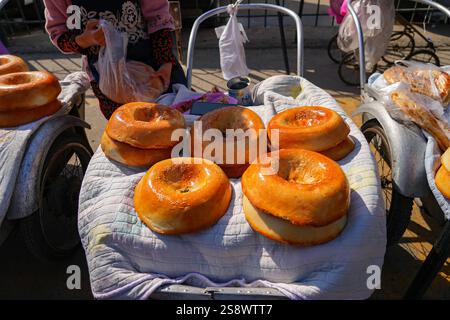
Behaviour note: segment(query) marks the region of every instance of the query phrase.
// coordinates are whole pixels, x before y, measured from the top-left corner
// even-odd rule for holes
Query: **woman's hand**
[[[105,44],[105,39],[103,30],[99,24],[99,20],[94,19],[87,22],[85,31],[74,39],[80,47],[84,49],[95,45],[104,46]]]

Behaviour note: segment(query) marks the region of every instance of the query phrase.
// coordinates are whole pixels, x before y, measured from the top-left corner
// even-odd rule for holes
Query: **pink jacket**
[[[66,26],[67,15],[66,10],[72,4],[72,0],[44,0],[45,7],[46,27],[47,33],[48,33],[53,44],[58,47],[57,42],[60,35],[68,30]],[[143,15],[148,24],[148,32],[153,33],[161,29],[173,29],[174,27],[169,10],[169,4],[167,0],[141,0],[141,7]]]

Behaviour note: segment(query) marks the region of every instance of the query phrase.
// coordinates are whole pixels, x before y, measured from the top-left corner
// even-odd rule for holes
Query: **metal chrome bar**
[[[255,9],[262,10],[274,11],[282,13],[292,17],[296,23],[297,37],[297,74],[302,77],[303,73],[303,26],[300,17],[296,13],[289,9],[279,6],[261,3],[262,4],[241,4],[238,8],[245,10],[251,10]],[[192,27],[188,45],[187,58],[187,81],[188,87],[190,90],[192,83],[192,78],[193,64],[195,40],[196,40],[199,27],[202,22],[211,17],[227,12],[227,6],[223,6],[211,10],[203,14],[197,18]]]
[[[359,55],[360,77],[360,84],[361,94],[363,94],[364,86],[366,82],[365,55],[365,50],[364,37],[361,24],[360,22],[357,14],[353,7],[352,2],[354,0],[350,0],[347,2],[347,6],[355,24],[358,38],[359,50]]]
[[[448,8],[441,4],[434,1],[428,0],[410,0],[410,1],[427,5],[439,10],[440,11],[447,15],[450,19],[450,8]]]
[[[278,20],[280,35],[281,44],[282,48],[284,62],[285,64],[286,74],[289,75],[290,73],[290,68],[288,56],[286,40],[284,25],[284,19],[282,14],[278,12]],[[280,0],[276,0],[276,5],[281,7]]]
[[[199,300],[284,300],[289,299],[277,290],[272,288],[258,288],[236,287],[217,287],[201,288],[185,285],[173,284],[158,288],[155,292],[151,294],[149,298],[154,299],[162,299],[178,300],[182,299]]]

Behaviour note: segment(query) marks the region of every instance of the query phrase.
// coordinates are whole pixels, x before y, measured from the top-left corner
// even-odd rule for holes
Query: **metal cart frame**
[[[247,300],[257,300],[288,299],[277,290],[272,288],[225,287],[213,287],[201,288],[185,285],[174,284],[160,287],[150,295],[150,298],[157,299],[167,299],[178,300],[184,299],[207,300],[230,300],[234,299]],[[245,10],[264,10],[273,11],[285,14],[292,17],[296,23],[297,37],[297,75],[303,76],[303,29],[301,19],[296,13],[289,9],[280,6],[269,4],[240,4],[239,8]],[[197,37],[198,30],[202,22],[211,17],[227,12],[227,7],[223,6],[211,10],[205,13],[196,19],[191,31],[187,55],[187,72],[188,88],[190,89],[192,85],[192,79],[194,52],[195,41]]]
[[[443,215],[442,211],[435,201],[427,182],[424,164],[426,141],[419,127],[409,128],[392,119],[381,103],[381,98],[368,86],[365,68],[360,68],[360,83],[362,104],[355,113],[363,115],[363,124],[373,120],[377,121],[384,131],[389,143],[392,155],[392,179],[397,190],[406,197],[421,199],[425,208],[435,215]],[[450,254],[450,221],[447,221],[432,249],[405,294],[405,299],[417,299],[422,297]],[[365,66],[364,39],[360,22],[352,4],[352,0],[347,2],[349,11],[356,25],[359,47],[359,66]],[[428,0],[409,0],[414,2],[430,6],[444,13],[450,18],[450,9],[438,3]]]
[[[293,18],[296,24],[297,36],[297,74],[302,77],[303,74],[303,50],[304,46],[303,27],[300,17],[296,13],[289,9],[280,6],[269,4],[240,4],[238,8],[245,10],[262,10],[273,11],[285,14]],[[223,6],[211,10],[203,14],[197,18],[192,27],[189,40],[187,55],[187,79],[188,89],[191,89],[192,83],[192,77],[194,57],[194,53],[195,43],[200,25],[207,19],[227,12],[227,6]]]

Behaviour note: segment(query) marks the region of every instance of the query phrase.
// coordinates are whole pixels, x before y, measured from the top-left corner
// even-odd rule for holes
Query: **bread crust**
[[[136,167],[149,167],[162,160],[170,158],[172,148],[162,149],[142,149],[131,146],[127,144],[116,141],[108,136],[109,135],[104,131],[101,141],[101,147],[106,157],[125,165]]]
[[[135,190],[134,201],[136,211],[141,221],[154,231],[161,234],[174,235],[190,233],[205,229],[216,223],[226,212],[230,204],[232,189],[228,179],[224,172],[214,163],[206,159],[182,158],[162,160],[151,167],[138,184]]]
[[[336,161],[342,160],[343,159],[354,150],[355,144],[354,140],[349,136],[336,146],[332,148],[322,151],[320,153]]]
[[[0,128],[14,127],[22,125],[36,121],[46,116],[52,115],[58,111],[62,106],[61,101],[55,100],[43,106],[32,109],[19,111],[12,111],[0,112]]]
[[[61,90],[61,88],[57,78],[52,74],[46,71],[33,71],[29,72],[24,72],[12,73],[0,76],[0,112],[18,111],[38,108],[48,104],[56,100]]]
[[[323,227],[340,219],[347,214],[350,203],[350,187],[343,171],[336,162],[325,156],[315,152],[299,149],[284,149],[268,154],[270,158],[279,159],[279,168],[277,174],[267,174],[262,170],[270,168],[270,164],[253,163],[245,172],[242,177],[242,191],[254,207],[266,213],[288,221],[295,225],[317,227]]]
[[[0,55],[0,76],[3,75],[20,72],[25,72],[29,71],[28,65],[27,64],[24,60],[19,57],[11,55]]]
[[[248,198],[244,196],[243,199],[243,208],[246,219],[250,225],[255,231],[272,240],[291,245],[304,246],[309,246],[322,244],[330,241],[336,238],[345,228],[347,220],[347,215],[345,215],[341,218],[330,224],[322,227],[316,227],[300,226],[292,224],[288,221],[281,219],[265,213],[252,205]]]
[[[448,199],[450,199],[450,172],[446,170],[444,166],[441,166],[438,170],[435,177],[435,182],[436,186],[443,195]]]
[[[200,120],[203,134],[207,129],[215,129],[220,130],[223,134],[223,159],[218,164],[225,172],[229,178],[240,178],[251,162],[255,160],[259,152],[259,142],[262,137],[261,135],[265,135],[265,126],[259,115],[250,109],[238,106],[233,106],[214,110],[203,115],[198,121]],[[211,141],[200,141],[199,137],[195,134],[194,127],[191,127],[191,154],[195,155],[195,146],[202,151],[202,155],[211,143]],[[241,139],[226,136],[226,129],[243,130],[244,134],[249,129],[254,130],[252,136],[245,137]],[[226,163],[229,159],[224,158],[227,153],[227,147],[230,143],[234,143],[233,163]],[[256,146],[257,152],[252,156],[249,146],[252,145]],[[245,150],[239,149],[239,143],[245,140]],[[243,161],[239,162],[239,156],[243,156]],[[245,151],[244,155],[240,154]]]
[[[338,113],[328,108],[317,106],[307,106],[288,109],[274,116],[270,121],[268,125],[268,132],[269,138],[272,143],[273,130],[278,130],[279,134],[279,149],[286,149],[297,148],[320,152],[335,147],[345,139],[346,139],[350,131],[349,127]]]
[[[438,70],[418,69],[410,70],[407,68],[400,66],[393,66],[385,71],[383,75],[387,82],[391,84],[398,82],[404,82],[408,84],[413,92],[425,95],[435,100],[441,101],[445,107],[450,103],[450,76],[448,73]]]
[[[178,111],[167,106],[154,103],[138,102],[132,102],[121,106],[113,113],[106,127],[106,131],[109,136],[116,141],[128,144],[134,147],[144,149],[164,149],[172,147],[178,143],[178,141],[172,141],[171,137],[174,130],[185,128],[185,120],[182,114]]]
[[[447,150],[450,146],[450,140],[447,135],[450,130],[448,123],[439,122],[437,118],[424,106],[422,105],[408,94],[402,91],[396,91],[391,94],[391,98],[394,103],[413,121],[433,136],[436,140],[441,150]],[[442,128],[443,125],[446,128]]]

